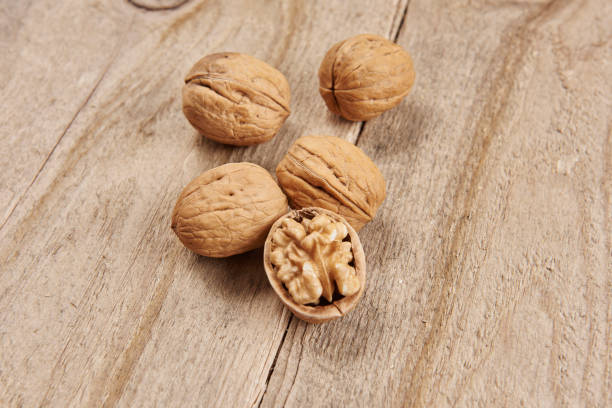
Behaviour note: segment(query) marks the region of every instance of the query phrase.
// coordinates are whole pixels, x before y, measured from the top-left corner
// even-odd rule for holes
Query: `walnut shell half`
[[[357,233],[341,216],[325,209],[312,207],[292,211],[276,221],[271,228],[264,246],[264,266],[269,282],[280,299],[297,317],[311,323],[321,323],[344,316],[356,306],[364,291],[366,279],[366,265],[364,252]],[[336,235],[335,225],[339,226],[341,236]],[[348,293],[344,297],[341,292]]]
[[[369,157],[355,145],[337,137],[329,136],[305,136],[296,140],[277,167],[276,174],[280,185],[287,195],[292,208],[319,207],[333,211],[346,219],[358,232],[367,222],[371,221],[386,195],[385,182],[379,170]]]
[[[271,226],[277,219],[288,211],[287,199],[268,171],[257,165],[250,163],[230,163],[212,169],[205,172],[190,182],[181,193],[174,208],[171,227],[184,245],[189,249],[198,254],[211,257],[225,257],[245,252],[262,246]]]
[[[197,62],[186,76],[182,94],[184,114],[191,124],[206,137],[221,143],[240,146],[257,144],[271,139],[278,131],[290,113],[290,90],[288,82],[282,73],[262,61],[247,55],[236,53],[218,53],[206,56]]]
[[[320,84],[319,91],[329,109],[334,113],[352,121],[364,121],[375,117],[399,104],[404,96],[408,94],[414,82],[415,74],[411,57],[402,47],[382,37],[371,34],[363,34],[349,38],[334,45],[326,54],[321,64],[318,75]]]

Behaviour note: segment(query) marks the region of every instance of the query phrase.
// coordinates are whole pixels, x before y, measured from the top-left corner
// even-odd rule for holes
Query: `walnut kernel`
[[[281,227],[273,233],[271,259],[272,264],[278,268],[277,276],[284,284],[295,301],[301,304],[319,304],[321,297],[332,303],[335,283],[340,295],[347,296],[354,294],[359,290],[360,284],[356,276],[354,267],[349,264],[353,259],[350,241],[342,242],[348,234],[348,228],[341,222],[334,222],[324,214],[315,216],[312,220],[304,218],[301,223],[289,218],[283,220]]]
[[[312,207],[292,211],[275,222],[270,231],[264,247],[264,266],[271,285],[283,303],[299,318],[315,324],[341,317],[354,308],[360,298],[365,286],[365,258],[359,238],[350,224],[339,215],[325,209]]]

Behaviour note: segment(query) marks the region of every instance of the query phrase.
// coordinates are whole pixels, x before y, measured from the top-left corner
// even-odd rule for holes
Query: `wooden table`
[[[248,407],[529,406],[612,406],[612,6],[610,0],[571,1],[435,0],[291,1],[168,0],[3,0],[0,4],[1,49],[0,320],[0,406]],[[367,291],[357,309],[338,322],[312,326],[292,317],[273,293],[264,274],[261,250],[223,260],[198,257],[184,248],[169,228],[172,206],[184,185],[203,171],[227,162],[252,161],[272,171],[293,141],[304,134],[331,134],[358,144],[377,164],[386,178],[388,195],[375,220],[360,232],[368,263]],[[207,53],[230,50],[252,54],[285,73],[292,88],[291,116],[273,141],[245,149],[221,145],[201,138],[181,113],[181,85],[190,65]],[[316,73],[324,53],[334,42],[362,32],[378,33],[396,41],[412,53],[418,78],[411,94],[398,107],[367,123],[351,123],[329,114],[319,94]]]

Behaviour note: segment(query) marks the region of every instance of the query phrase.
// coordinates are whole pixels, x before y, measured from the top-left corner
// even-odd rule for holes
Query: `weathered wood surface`
[[[612,5],[609,1],[372,0],[356,2],[310,1],[287,2],[170,0],[98,1],[5,0],[0,3],[1,96],[0,201],[0,406],[610,406],[612,401]],[[222,260],[199,258],[182,247],[169,228],[170,211],[181,188],[200,172],[229,161],[253,161],[272,171],[292,141],[304,133],[328,133],[356,142],[380,167],[387,180],[388,196],[375,221],[362,229],[369,271],[366,293],[357,309],[340,321],[315,327],[291,317],[268,286],[258,251]],[[281,69],[292,86],[292,114],[278,136],[270,142],[249,148],[232,148],[201,139],[182,116],[180,102],[181,80],[194,61],[207,53],[226,50],[249,53]],[[317,91],[316,70],[327,48],[336,41],[361,32],[373,32],[395,39],[412,53],[418,77],[413,91],[399,107],[364,125],[343,121],[328,113]]]

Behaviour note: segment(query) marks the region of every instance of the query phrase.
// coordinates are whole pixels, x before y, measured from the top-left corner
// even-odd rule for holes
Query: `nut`
[[[340,138],[329,136],[304,136],[295,141],[277,167],[276,174],[280,185],[287,195],[292,208],[319,207],[330,210],[342,216],[358,231],[375,216],[376,211],[385,199],[385,183],[382,175],[376,166],[363,151],[354,145]]]
[[[269,232],[264,249],[264,266],[271,285],[284,304],[298,317],[309,322],[318,323],[341,317],[354,308],[363,293],[365,282],[365,259],[362,247],[356,232],[341,216],[321,208],[306,208],[293,211],[276,221]]]
[[[334,45],[326,54],[321,64],[319,71],[320,93],[329,109],[334,113],[352,121],[364,121],[375,117],[399,104],[404,96],[408,94],[414,82],[415,74],[411,57],[402,47],[382,37],[371,34],[364,34],[349,38]]]
[[[245,252],[263,246],[270,227],[277,219],[288,211],[287,199],[272,177],[263,167],[250,163],[230,163],[208,170],[190,182],[181,193],[174,208],[171,227],[183,244],[189,249],[198,254],[211,257],[225,257]]]
[[[348,264],[353,260],[351,242],[343,242],[349,231],[343,222],[333,222],[327,215],[319,214],[311,220],[305,218],[298,222],[290,218],[285,218],[279,227],[272,235],[272,251],[270,257],[272,264],[278,268],[277,276],[287,288],[294,301],[300,304],[318,304],[321,297],[331,303],[334,290],[333,282],[335,282],[340,294],[346,296],[356,293],[360,287],[354,268]]]
[[[237,53],[218,53],[206,56],[197,62],[187,74],[182,93],[184,114],[191,124],[203,135],[218,142],[240,146],[256,144],[269,140],[276,134],[290,113],[290,89],[287,81],[283,74],[269,65],[253,57]]]

